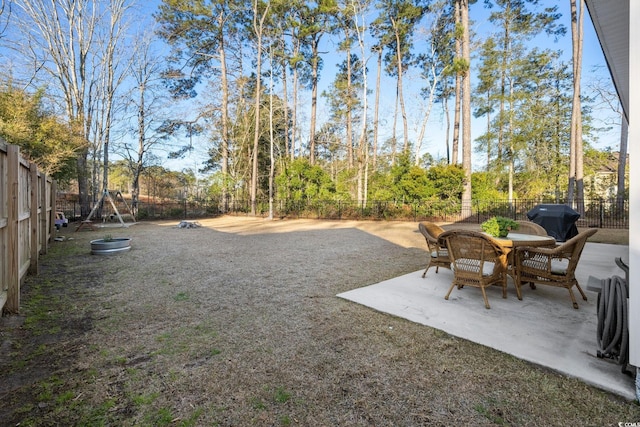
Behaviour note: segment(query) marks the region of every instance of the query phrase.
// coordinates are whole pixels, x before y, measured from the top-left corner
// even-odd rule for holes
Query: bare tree
[[[94,137],[92,143],[96,151],[102,150],[103,156],[103,165],[102,188],[103,192],[108,191],[109,150],[111,137],[111,131],[114,120],[114,103],[117,90],[126,77],[129,70],[129,65],[122,49],[121,42],[125,37],[124,15],[128,8],[125,0],[111,0],[108,6],[104,24],[99,30],[98,46],[102,46],[103,55],[94,55],[95,67],[98,71],[98,84],[95,88],[95,106],[93,110],[97,112],[94,116],[94,122],[93,127],[96,137]],[[99,185],[93,185],[94,197]],[[99,164],[95,160],[98,156],[94,155],[94,166]]]
[[[9,24],[11,16],[11,0],[0,0],[0,38],[2,38]]]
[[[422,114],[422,118],[420,128],[415,147],[415,157],[414,161],[415,165],[420,165],[420,153],[431,111],[437,95],[436,91],[439,84],[444,75],[449,71],[450,65],[448,64],[444,66],[438,63],[437,52],[438,46],[435,39],[442,30],[440,23],[441,15],[445,9],[439,4],[434,7],[435,11],[431,17],[431,23],[429,27],[424,29],[424,34],[427,39],[428,51],[417,57],[422,65],[422,76],[427,86],[422,91],[424,96],[426,96],[426,111]]]
[[[162,75],[164,64],[164,58],[155,51],[151,34],[145,34],[133,46],[133,55],[130,74],[135,83],[129,93],[128,106],[133,108],[136,120],[134,133],[137,137],[134,145],[128,139],[117,145],[119,153],[125,159],[132,176],[131,191],[133,212],[136,216],[140,193],[140,179],[145,170],[154,158],[151,153],[153,148],[164,142],[164,136],[158,130],[162,121],[160,117],[162,109],[166,104],[166,97],[161,95],[162,87]]]
[[[615,90],[612,90],[610,78],[598,78],[598,73],[593,73],[591,77],[596,76],[588,85],[591,92],[595,94],[596,99],[600,99],[604,109],[615,112],[620,119],[620,122],[607,123],[610,125],[620,127],[620,137],[618,161],[617,176],[617,196],[616,194],[618,208],[622,209],[625,197],[626,189],[626,183],[625,179],[628,148],[628,123],[621,105],[620,100]]]
[[[258,152],[260,136],[260,111],[261,95],[262,49],[262,38],[265,25],[265,21],[268,15],[270,7],[270,3],[264,3],[260,0],[254,0],[253,5],[253,11],[252,27],[254,32],[256,45],[256,78],[255,101],[254,112],[255,116],[253,149],[252,152],[252,168],[250,192],[251,206],[251,214],[256,216],[258,181]]]
[[[112,0],[108,3],[92,0],[15,0],[20,28],[24,38],[23,51],[32,63],[38,64],[33,73],[45,72],[50,86],[61,98],[66,116],[76,137],[81,138],[85,143],[77,158],[77,175],[81,215],[85,216],[89,211],[89,177],[88,168],[89,142],[92,137],[99,134],[95,127],[97,123],[101,123],[103,143],[109,139],[108,130],[112,124],[111,109],[117,80],[114,74],[115,47],[121,40],[120,24],[124,14],[126,0]],[[96,117],[97,107],[109,109]],[[99,87],[106,89],[100,93]]]
[[[371,49],[367,48],[365,40],[365,30],[366,32],[365,17],[371,2],[352,0],[348,2],[347,6],[350,11],[349,15],[352,21],[361,56],[359,63],[362,76],[362,89],[361,96],[362,102],[361,123],[356,154],[357,166],[357,200],[366,206],[367,200],[368,176],[368,169],[369,163],[368,159],[369,149],[367,126],[368,102],[368,89],[367,70],[368,56]]]

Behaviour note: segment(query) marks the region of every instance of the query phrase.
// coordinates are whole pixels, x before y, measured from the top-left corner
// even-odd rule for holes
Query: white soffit
[[[592,21],[603,51],[627,120],[629,112],[629,29],[630,21],[629,0],[585,0]]]

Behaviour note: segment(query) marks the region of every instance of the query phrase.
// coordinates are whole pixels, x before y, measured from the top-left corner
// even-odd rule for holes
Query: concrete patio
[[[509,278],[508,297],[502,300],[500,288],[490,287],[487,292],[491,309],[485,309],[480,290],[475,288],[454,289],[448,302],[444,298],[453,277],[453,272],[441,268],[437,274],[434,267],[430,269],[425,279],[421,278],[422,270],[376,284],[342,293],[337,296],[389,314],[441,330],[452,335],[478,343],[512,355],[516,357],[580,379],[589,384],[632,400],[636,398],[635,384],[631,376],[621,373],[621,366],[614,361],[597,357],[597,293],[587,289],[590,277],[592,284],[616,275],[624,278],[624,273],[615,263],[616,256],[628,261],[628,246],[587,243],[577,269],[577,277],[589,300],[584,302],[578,292],[574,290],[580,309],[574,309],[566,289],[540,285],[534,290],[524,286],[522,302],[517,299],[513,282]]]

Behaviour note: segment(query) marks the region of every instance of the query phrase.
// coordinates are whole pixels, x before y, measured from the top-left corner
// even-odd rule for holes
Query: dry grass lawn
[[[75,425],[160,426],[401,426],[502,425],[525,426],[580,425],[601,426],[640,421],[639,405],[488,348],[337,298],[335,294],[422,269],[426,247],[415,223],[293,220],[279,221],[240,217],[200,220],[201,229],[179,229],[176,222],[139,223],[128,228],[74,232],[74,228],[63,229],[64,242],[54,242],[38,277],[29,277],[23,289],[21,315],[0,318],[0,424],[27,426]],[[131,251],[111,256],[91,256],[88,242],[106,235],[133,237]],[[594,237],[622,243],[628,242],[628,230],[602,230]]]

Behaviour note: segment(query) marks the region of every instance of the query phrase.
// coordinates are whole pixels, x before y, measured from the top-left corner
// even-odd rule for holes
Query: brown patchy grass
[[[0,319],[0,419],[3,425],[37,426],[60,425],[302,426],[535,425],[613,425],[640,420],[640,409],[637,404],[477,344],[336,298],[339,293],[423,268],[424,242],[415,223],[387,222],[274,221],[234,216],[201,221],[202,229],[175,229],[177,222],[137,224],[127,229],[114,228],[107,233],[62,231],[74,240],[54,243],[37,277],[29,277],[22,292],[22,314]],[[133,237],[131,252],[105,257],[90,255],[88,241],[105,235]],[[619,239],[603,229],[596,236]]]

